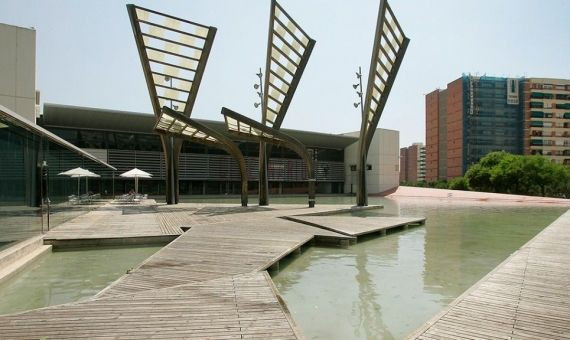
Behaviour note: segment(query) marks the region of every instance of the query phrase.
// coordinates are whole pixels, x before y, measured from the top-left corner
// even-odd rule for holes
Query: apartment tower
[[[428,182],[439,180],[446,180],[464,175],[470,165],[475,163],[489,152],[503,150],[512,153],[522,153],[523,129],[523,79],[464,75],[449,83],[446,89],[438,89],[426,95],[426,178]]]
[[[410,182],[414,183],[421,182],[426,180],[426,150],[423,143],[413,143],[411,146],[402,148],[400,150],[400,182]]]

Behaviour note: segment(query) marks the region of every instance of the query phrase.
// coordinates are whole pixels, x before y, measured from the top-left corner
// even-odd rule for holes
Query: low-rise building
[[[64,139],[115,166],[118,174],[136,167],[154,175],[152,179],[141,181],[139,188],[144,194],[163,194],[165,173],[164,159],[159,137],[153,130],[155,118],[152,114],[51,104],[45,104],[39,124]],[[184,142],[179,162],[179,189],[181,195],[198,194],[238,194],[240,190],[239,172],[234,160],[221,149],[188,142]],[[318,193],[331,194],[350,193],[351,173],[349,163],[355,165],[358,143],[358,133],[339,135],[287,129],[282,130],[313,150]],[[378,129],[369,152],[369,194],[380,193],[398,186],[398,131]],[[307,191],[306,166],[296,153],[285,148],[272,147],[268,167],[270,194],[301,194]],[[227,134],[225,124],[221,121],[198,120],[234,140],[244,155],[248,169],[249,187],[251,193],[257,193],[258,169],[258,143],[236,139],[235,135]],[[133,181],[109,174],[103,174],[101,179],[93,181],[93,189],[104,194],[128,192],[133,185]]]
[[[367,158],[367,192],[372,195],[377,194],[383,195],[395,191],[399,185],[399,131],[378,128],[375,133],[372,139]],[[356,193],[357,182],[357,173],[358,141],[345,148],[344,152],[345,164],[345,193]],[[347,136],[359,137],[359,131],[344,134]]]

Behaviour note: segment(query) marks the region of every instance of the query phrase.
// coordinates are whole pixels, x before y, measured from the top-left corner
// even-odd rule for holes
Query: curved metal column
[[[164,137],[169,138],[177,137],[175,138],[180,141],[180,145],[178,148],[178,152],[180,152],[180,148],[183,140],[187,140],[193,142],[216,147],[226,151],[236,162],[240,171],[241,189],[241,206],[247,206],[248,202],[248,176],[246,164],[243,155],[237,146],[229,138],[210,128],[167,107],[163,107],[163,113],[191,127],[196,130],[214,138],[217,142],[201,138],[193,137],[193,136],[174,131],[166,130],[158,127],[161,121],[162,115],[160,117],[154,129]],[[178,163],[176,163],[176,169],[178,168]],[[176,171],[176,178],[178,172]]]
[[[222,113],[226,118],[227,123],[227,116],[250,127],[261,132],[260,134],[253,134],[245,133],[239,129],[235,130],[229,129],[229,131],[244,138],[249,140],[263,142],[278,146],[283,146],[290,149],[299,155],[306,165],[308,176],[308,203],[309,207],[314,207],[315,203],[316,181],[312,153],[298,140],[278,130],[266,126],[247,117],[243,116],[232,110],[222,107]]]

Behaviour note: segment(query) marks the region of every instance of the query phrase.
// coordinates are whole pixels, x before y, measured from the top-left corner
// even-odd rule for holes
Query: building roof
[[[35,124],[29,120],[12,111],[1,105],[0,106],[0,117],[9,121],[12,123],[33,133],[39,135],[76,153],[82,156],[100,164],[112,170],[116,170],[116,168],[101,160],[89,153],[75,146],[49,131]]]
[[[153,114],[147,113],[102,109],[45,103],[42,116],[40,122],[41,126],[95,130],[154,134],[153,128],[156,122]],[[336,149],[343,149],[352,144],[357,142],[358,138],[344,135],[339,135],[307,131],[288,129],[280,129],[284,132],[297,139],[306,146]],[[228,133],[224,122],[200,119],[194,119],[212,129],[222,133],[233,139],[236,137]]]

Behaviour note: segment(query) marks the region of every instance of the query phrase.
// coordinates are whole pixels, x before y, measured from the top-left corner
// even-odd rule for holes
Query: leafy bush
[[[456,190],[465,190],[465,191],[469,190],[469,184],[468,180],[464,177],[459,177],[452,179],[449,183],[449,189]]]
[[[517,194],[550,196],[561,197],[567,197],[570,193],[570,171],[566,166],[555,163],[540,155],[525,156],[510,154],[502,151],[490,153],[484,157],[477,163],[471,166],[466,173],[465,177],[469,186],[472,190]]]

